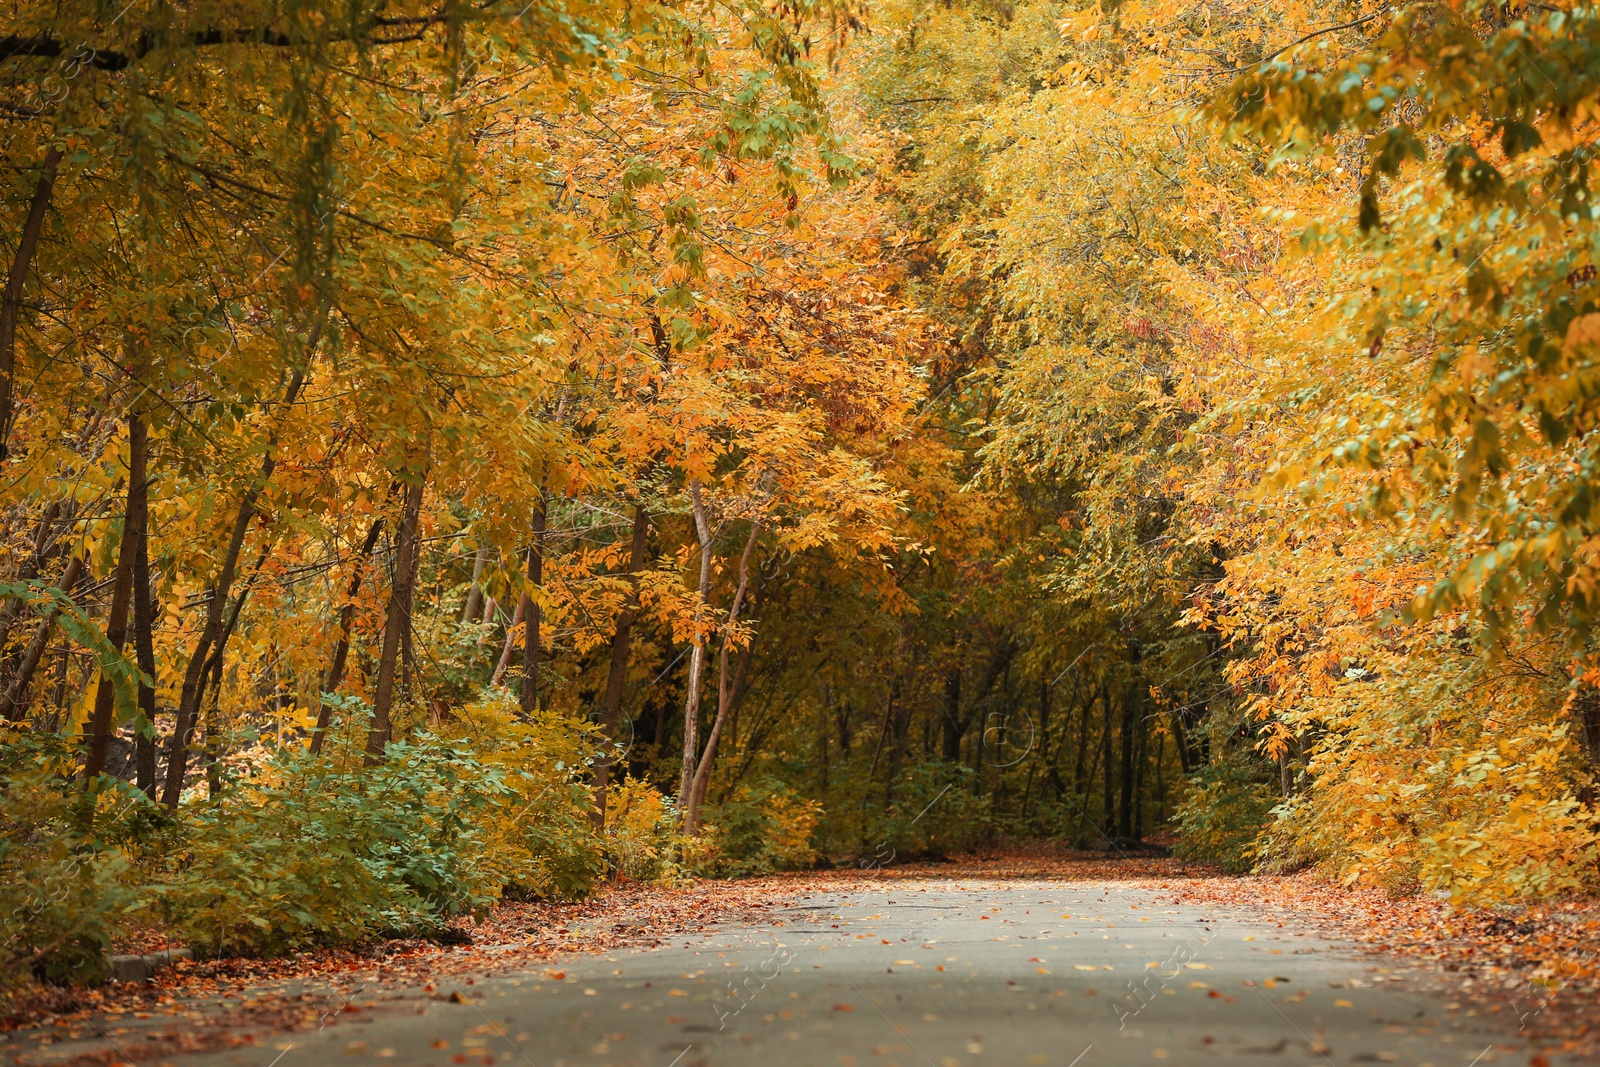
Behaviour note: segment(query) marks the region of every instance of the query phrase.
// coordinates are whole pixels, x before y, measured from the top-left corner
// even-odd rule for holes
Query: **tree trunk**
[[[26,278],[41,235],[44,218],[52,193],[58,165],[63,155],[60,149],[52,148],[46,154],[8,278],[0,308],[0,463],[9,457],[8,445],[13,413],[15,364],[15,341]]]
[[[1026,821],[1030,814],[1035,780],[1042,766],[1048,765],[1052,752],[1050,726],[1052,687],[1049,680],[1050,668],[1046,667],[1041,673],[1038,692],[1039,714],[1038,734],[1034,738],[1040,757],[1029,762],[1021,805],[1022,818]]]
[[[463,607],[460,620],[462,624],[474,623],[483,607],[483,590],[480,583],[489,559],[489,546],[480,546],[475,553],[471,583]]]
[[[141,513],[136,534],[138,540],[133,546],[133,652],[139,667],[139,711],[144,719],[133,731],[133,780],[150,800],[155,800],[155,657],[155,590],[150,587],[150,512],[149,443],[146,443],[146,475],[141,493]],[[140,418],[141,434],[150,434]],[[124,530],[123,537],[134,536]]]
[[[399,691],[403,694],[411,693],[417,684],[418,671],[414,643],[414,628],[409,610],[407,622],[401,631],[400,671]],[[418,584],[421,549],[420,543],[414,554],[412,572],[407,580],[413,603]]]
[[[1083,707],[1082,721],[1077,744],[1075,748],[1072,787],[1074,798],[1083,797],[1086,803],[1088,789],[1084,775],[1085,763],[1089,750],[1094,707],[1103,690],[1103,685],[1099,691],[1091,690]]]
[[[1137,727],[1137,746],[1135,754],[1135,776],[1133,792],[1134,813],[1132,831],[1132,836],[1135,840],[1142,841],[1144,836],[1144,802],[1147,769],[1148,765],[1148,733],[1145,716],[1140,715]]]
[[[23,716],[19,713],[25,706],[24,698],[34,673],[46,649],[58,615],[57,609],[52,607],[38,624],[17,668],[15,675],[0,700],[0,721],[19,721]],[[69,561],[56,586],[69,596],[85,571],[85,563],[81,556],[75,554]]]
[[[142,551],[148,515],[147,433],[136,403],[128,414],[129,446],[129,464],[127,500],[118,562],[107,624],[106,635],[112,649],[120,653],[127,639],[127,625],[134,584],[135,560]],[[96,692],[94,706],[85,730],[87,744],[84,777],[86,781],[95,779],[105,768],[111,737],[115,728],[115,683],[109,675],[103,674]],[[131,385],[138,387],[136,378]]]
[[[946,672],[944,679],[944,696],[942,720],[942,759],[950,763],[959,762],[961,742],[965,731],[960,712],[961,700],[962,668],[958,666]]]
[[[169,810],[176,810],[182,792],[187,766],[188,748],[200,708],[205,678],[210,656],[221,635],[223,612],[228,600],[245,539],[256,512],[260,495],[275,470],[277,435],[274,431],[257,477],[242,498],[217,579],[211,590],[205,621],[186,669],[177,710],[175,727],[169,750],[167,774],[161,801]],[[306,371],[297,368],[286,390],[283,407],[293,406],[305,381]],[[314,352],[321,327],[320,320],[307,345],[307,354]]]
[[[539,707],[538,669],[542,643],[541,627],[542,617],[542,606],[536,594],[542,595],[543,554],[547,517],[547,497],[541,485],[531,525],[532,534],[527,554],[526,570],[522,609],[525,625],[523,675],[520,687],[520,705],[523,716],[531,716]]]
[[[269,556],[272,545],[270,541],[263,545],[238,595],[233,601],[219,638],[214,647],[201,688],[200,703],[207,708],[203,728],[203,758],[209,797],[216,798],[222,789],[218,763],[223,752],[218,716],[227,645],[235,631],[245,603]],[[209,704],[205,699],[209,692]]]
[[[912,701],[901,701],[902,677],[897,669],[891,681],[891,701],[895,708],[891,723],[889,763],[886,771],[884,801],[886,807],[892,804],[894,799],[894,789],[906,752],[911,719],[915,709]]]
[[[138,705],[144,720],[135,734],[135,774],[137,787],[153,801],[156,797],[156,750],[155,727],[158,711],[154,684],[157,670],[153,644],[156,608],[149,557],[148,512],[135,553],[133,568],[133,637],[136,659],[140,672],[151,681],[147,685],[142,677],[138,687]]]
[[[878,738],[873,750],[873,754],[865,776],[865,782],[869,784],[874,777],[889,731],[890,722],[894,712],[899,693],[898,684],[899,679],[895,676],[889,686]]]
[[[224,753],[223,741],[219,719],[220,707],[220,693],[222,686],[224,666],[223,658],[220,654],[214,658],[208,686],[211,699],[206,705],[204,724],[203,757],[208,798],[215,800],[223,792],[220,771],[220,758]]]
[[[698,723],[705,645],[697,624],[692,646],[685,701],[683,751],[678,802],[684,817],[684,831],[692,835],[698,832],[692,808],[692,794],[698,748]],[[706,517],[699,482],[690,478],[689,486],[694,522],[700,550],[698,589],[701,605],[706,605],[710,593],[712,534]]]
[[[1183,713],[1184,707],[1180,706],[1173,711],[1172,718],[1173,731],[1176,749],[1178,754],[1181,768],[1186,775],[1193,770],[1192,761]]]
[[[1132,822],[1135,784],[1134,767],[1135,725],[1139,710],[1141,691],[1140,683],[1136,678],[1123,702],[1120,735],[1120,806],[1117,826],[1119,835],[1125,838],[1132,836]]]
[[[1115,798],[1113,786],[1113,714],[1108,691],[1104,703],[1103,726],[1099,756],[1103,766],[1101,777],[1103,806],[1101,831],[1103,836],[1109,838],[1115,833]]]
[[[736,692],[741,689],[754,637],[742,650],[737,678],[730,679],[728,667],[729,633],[737,621],[747,593],[749,581],[749,561],[761,528],[760,521],[752,521],[750,531],[740,559],[737,587],[725,622],[719,651],[718,674],[718,710],[706,743],[705,750],[700,756],[692,781],[686,825],[698,828],[699,817],[720,737],[733,706]]]
[[[508,669],[515,649],[516,627],[523,622],[526,605],[526,599],[519,599],[517,608],[507,626],[506,638],[497,665],[490,682],[491,686],[500,686]],[[489,603],[493,603],[492,597]]]
[[[66,692],[68,681],[71,652],[63,648],[57,657],[56,679],[50,697],[50,712],[45,728],[47,732],[56,733],[59,728],[58,724],[66,706]]]
[[[1578,738],[1592,768],[1600,770],[1600,689],[1587,686],[1579,689],[1570,706],[1570,714],[1578,730]]]
[[[396,557],[391,594],[385,625],[383,646],[375,688],[373,717],[366,747],[366,765],[375,766],[383,762],[391,731],[391,715],[395,692],[395,679],[403,631],[411,625],[411,603],[420,516],[426,477],[425,467],[407,487],[402,518],[396,540]]]
[[[317,720],[311,737],[310,752],[313,756],[321,753],[331,718],[332,706],[323,699],[323,694],[335,694],[342,683],[347,663],[356,609],[356,598],[359,593],[365,568],[369,564],[384,522],[383,516],[373,519],[356,559],[346,589],[345,603],[341,606],[338,623],[339,634],[329,667],[317,698],[318,704]]]
[[[487,626],[495,621],[498,605],[495,596],[490,595],[485,597],[480,621]],[[481,648],[486,642],[488,630],[479,633],[476,644]]]
[[[1166,801],[1167,795],[1164,771],[1165,735],[1159,735],[1155,764],[1156,781],[1155,785],[1157,805],[1156,820],[1158,824],[1163,823],[1167,816],[1167,806]]]
[[[607,681],[602,700],[600,718],[603,747],[595,764],[594,821],[597,829],[604,830],[612,757],[610,746],[621,708],[631,651],[631,630],[639,609],[638,573],[643,567],[648,549],[649,513],[641,503],[635,509],[629,558],[626,571],[633,587],[619,614],[611,645]]]
[[[833,700],[831,683],[825,680],[822,684],[822,698],[819,704],[820,712],[816,745],[818,752],[818,798],[825,798],[829,785],[829,767],[831,744],[830,720]]]

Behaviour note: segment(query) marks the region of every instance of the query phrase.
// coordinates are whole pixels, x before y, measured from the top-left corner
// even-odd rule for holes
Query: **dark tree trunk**
[[[1165,742],[1165,735],[1158,735],[1158,744],[1154,762],[1155,780],[1156,822],[1158,826],[1166,820],[1166,784],[1164,770]]]
[[[961,744],[973,721],[979,718],[996,683],[1007,674],[1009,666],[1017,651],[1015,643],[1007,637],[994,646],[976,690],[971,694],[967,707],[962,711],[960,667],[955,670],[954,677],[946,675],[945,709],[942,718],[944,730],[943,756],[947,761],[959,762]],[[980,727],[978,764],[981,764],[982,740]]]
[[[959,762],[961,742],[966,728],[961,716],[961,693],[962,671],[959,666],[945,673],[942,721],[942,759],[951,763]]]
[[[915,709],[911,701],[898,700],[901,681],[898,672],[892,682],[895,692],[891,698],[895,703],[896,709],[891,721],[890,757],[886,776],[885,805],[893,803],[895,782],[900,772],[907,749],[910,724]]]
[[[1571,705],[1571,714],[1578,728],[1578,735],[1582,748],[1593,768],[1600,770],[1600,689],[1586,687],[1579,690]]]
[[[391,732],[391,716],[396,690],[396,676],[403,631],[411,625],[412,584],[417,547],[419,522],[426,477],[425,468],[407,486],[401,523],[396,536],[396,559],[391,593],[385,625],[383,646],[375,688],[373,717],[366,747],[366,764],[371,767],[382,763]]]
[[[1134,757],[1135,765],[1135,774],[1133,792],[1133,806],[1134,810],[1132,832],[1132,837],[1137,840],[1142,840],[1144,836],[1144,804],[1146,777],[1148,765],[1148,733],[1144,716],[1140,715],[1137,724],[1137,746]]]
[[[199,714],[207,670],[213,650],[221,638],[224,610],[228,601],[246,536],[255,515],[258,501],[276,466],[276,437],[274,433],[257,477],[242,498],[218,576],[210,590],[205,621],[186,669],[177,710],[175,727],[169,750],[167,775],[163,786],[162,803],[170,810],[175,810],[181,797],[188,762],[188,748]],[[282,404],[288,408],[294,404],[305,381],[305,370],[295,370]],[[308,355],[315,350],[320,322],[307,347]]]
[[[1105,699],[1099,760],[1102,767],[1101,779],[1102,791],[1102,822],[1101,833],[1107,838],[1115,833],[1115,802],[1113,772],[1113,712],[1108,692]]]
[[[1087,791],[1084,775],[1085,763],[1089,751],[1094,708],[1100,694],[1100,690],[1091,690],[1083,707],[1082,722],[1074,755],[1074,764],[1072,782],[1072,791],[1075,797],[1086,797]]]
[[[14,404],[15,342],[26,279],[42,230],[42,226],[51,196],[58,166],[63,154],[60,149],[52,148],[47,152],[13,260],[0,306],[0,462],[9,457],[8,445]]]
[[[321,754],[333,707],[324,700],[322,694],[335,694],[343,680],[348,658],[356,608],[356,598],[360,591],[364,570],[371,558],[384,522],[381,516],[373,520],[354,563],[346,589],[345,603],[341,607],[338,622],[339,634],[329,667],[318,695],[318,713],[310,744],[310,752],[314,755]]]
[[[1132,837],[1135,783],[1134,758],[1136,726],[1141,704],[1141,686],[1136,678],[1125,697],[1123,703],[1120,730],[1120,800],[1118,822],[1118,832],[1123,838]]]
[[[631,632],[639,607],[638,574],[646,560],[650,521],[647,509],[641,504],[635,508],[629,559],[626,572],[633,586],[618,616],[611,645],[607,679],[600,711],[603,747],[595,764],[594,819],[597,828],[604,829],[612,759],[611,745],[621,708],[631,651]]]
[[[547,497],[541,486],[532,520],[532,535],[527,554],[526,577],[528,588],[524,592],[524,607],[525,633],[523,663],[523,675],[520,688],[520,706],[524,716],[531,716],[539,707],[539,663],[542,641],[541,631],[542,605],[530,592],[542,590],[545,533],[547,518]]]
[[[133,590],[136,557],[142,552],[147,522],[147,434],[136,405],[128,416],[129,440],[129,466],[127,499],[123,530],[106,631],[107,640],[113,649],[120,652],[127,640],[127,625]],[[102,675],[85,733],[87,745],[84,773],[85,780],[91,780],[104,771],[114,724],[116,686],[111,676]]]
[[[222,793],[222,783],[220,771],[220,759],[226,753],[220,725],[220,692],[222,687],[224,666],[223,657],[219,654],[214,659],[209,681],[210,700],[207,704],[204,726],[203,757],[208,796],[214,800]]]
[[[1047,668],[1041,673],[1038,690],[1039,724],[1033,740],[1039,754],[1039,759],[1029,761],[1021,805],[1021,812],[1024,820],[1029,818],[1033,801],[1035,781],[1039,774],[1041,764],[1048,766],[1051,762],[1052,750],[1050,728],[1050,719],[1052,707],[1052,688],[1049,678],[1051,669]]]
[[[400,693],[407,694],[413,692],[418,682],[418,673],[414,642],[414,628],[409,611],[407,621],[401,632]],[[421,548],[420,541],[413,555],[412,571],[407,580],[407,588],[411,590],[411,599],[414,604],[419,578]]]
[[[818,755],[818,797],[825,797],[829,786],[829,768],[831,749],[830,721],[832,710],[832,698],[831,685],[824,680],[822,698],[820,705],[821,716],[818,725],[817,745]]]
[[[866,780],[869,784],[876,772],[889,732],[890,723],[894,714],[899,692],[899,678],[898,673],[890,680],[884,712],[879,731],[879,735],[874,747],[872,759],[866,774]]]
[[[1194,763],[1189,746],[1184,718],[1184,708],[1181,706],[1172,713],[1172,721],[1175,744],[1182,770],[1186,775],[1194,769]]]
[[[271,542],[262,547],[238,595],[234,600],[210,660],[206,677],[202,683],[201,704],[207,708],[204,726],[203,759],[209,796],[214,798],[220,794],[222,786],[218,762],[225,751],[218,717],[227,645],[235,631],[244,606],[253,587],[260,575],[271,550]],[[209,692],[210,700],[208,705],[205,698]]]
[[[138,704],[143,720],[137,727],[134,740],[135,752],[135,778],[138,788],[154,801],[156,794],[156,751],[155,728],[158,710],[154,685],[157,670],[153,642],[156,608],[149,557],[148,502],[148,463],[147,459],[146,487],[142,494],[142,514],[137,531],[132,570],[133,643],[138,667],[143,676],[138,683]]]

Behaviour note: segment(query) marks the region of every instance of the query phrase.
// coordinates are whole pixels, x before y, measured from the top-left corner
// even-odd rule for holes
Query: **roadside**
[[[630,884],[614,885],[589,901],[574,903],[507,903],[480,921],[461,924],[471,944],[442,945],[420,940],[384,941],[357,948],[319,950],[282,958],[181,961],[143,983],[112,983],[96,988],[35,987],[9,1006],[0,1022],[0,1055],[16,1063],[21,1049],[37,1050],[58,1045],[82,1050],[62,1058],[62,1062],[85,1063],[145,1062],[159,1057],[248,1044],[264,1033],[317,1029],[376,1009],[392,990],[428,986],[442,978],[458,978],[469,986],[477,976],[538,967],[559,960],[620,947],[654,947],[672,936],[720,924],[763,922],[768,911],[783,906],[790,879],[769,877],[736,882],[704,881],[676,888]],[[160,943],[148,937],[143,942],[118,946],[119,950],[144,950]]]
[[[449,1000],[482,979],[517,971],[560,975],[562,963],[621,948],[651,948],[722,926],[787,925],[782,909],[809,895],[845,892],[896,881],[965,879],[1139,883],[1180,903],[1268,921],[1322,938],[1356,942],[1394,956],[1409,978],[1449,992],[1465,1015],[1508,1019],[1537,1045],[1585,1056],[1597,1053],[1595,945],[1600,944],[1600,908],[1591,902],[1473,914],[1456,912],[1430,896],[1391,900],[1381,893],[1344,889],[1311,876],[1229,877],[1174,859],[1108,857],[1102,854],[1031,851],[973,855],[948,864],[919,864],[885,869],[803,872],[736,882],[709,881],[678,888],[621,884],[582,904],[506,904],[480,922],[463,926],[474,943],[450,947],[412,941],[379,943],[362,950],[321,951],[283,959],[181,962],[149,983],[111,985],[94,990],[42,990],[8,1010],[0,1058],[16,1063],[152,1063],[184,1053],[244,1046],[267,1040],[270,1034],[299,1032],[370,1019],[387,1010],[410,1009],[419,988],[429,999]]]

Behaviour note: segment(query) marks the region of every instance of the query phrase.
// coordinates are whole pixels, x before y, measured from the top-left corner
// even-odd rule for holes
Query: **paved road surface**
[[[1325,1067],[1388,1062],[1424,1067],[1528,1064],[1531,1050],[1515,1034],[1515,1013],[1480,1014],[1416,987],[1395,965],[1258,921],[1167,903],[1158,888],[1130,884],[924,880],[885,882],[873,889],[806,898],[781,915],[787,925],[730,927],[677,939],[665,948],[611,951],[543,970],[407,991],[354,1021],[226,1052],[181,1058],[177,1067],[273,1067],[507,1064],[529,1067],[738,1067],[977,1067],[983,1065],[1261,1064]]]

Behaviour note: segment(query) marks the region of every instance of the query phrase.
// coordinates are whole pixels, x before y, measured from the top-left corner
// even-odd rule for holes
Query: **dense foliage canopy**
[[[1171,829],[1189,854],[1241,870],[1317,866],[1348,880],[1482,901],[1578,892],[1600,879],[1600,453],[1600,210],[1589,187],[1600,116],[1600,12],[1577,4],[1000,0],[550,2],[20,3],[0,28],[0,273],[0,890],[8,961],[50,978],[91,977],[118,928],[161,923],[209,952],[262,952],[443,925],[506,896],[582,896],[601,880],[750,872],[830,857],[874,865],[1006,839],[1050,837],[1126,852]]]

